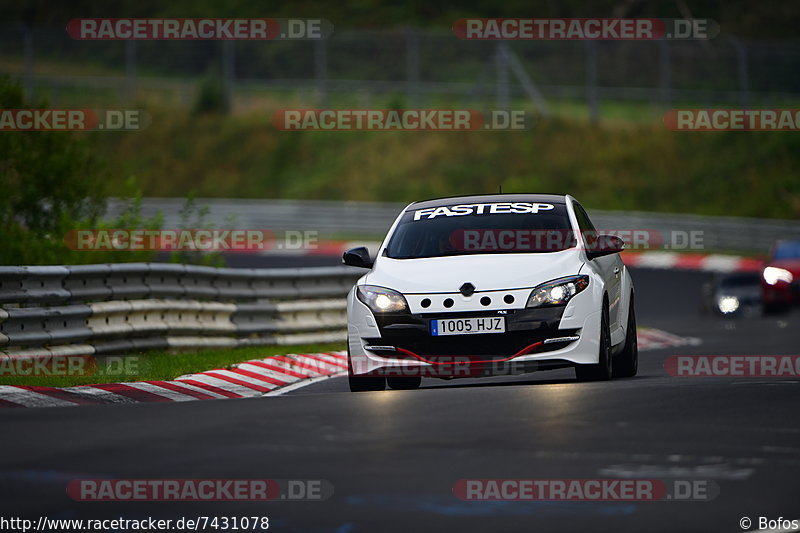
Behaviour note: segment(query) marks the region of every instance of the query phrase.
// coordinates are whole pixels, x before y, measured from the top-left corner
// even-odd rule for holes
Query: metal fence
[[[388,106],[413,107],[441,104],[507,107],[514,98],[534,99],[535,107],[557,100],[584,101],[591,117],[598,117],[603,102],[618,101],[646,103],[659,112],[677,102],[705,105],[778,105],[800,100],[800,43],[747,42],[725,36],[705,41],[464,41],[447,31],[409,28],[377,31],[338,28],[329,39],[316,41],[73,41],[62,28],[0,27],[0,44],[9,65],[19,65],[10,73],[21,75],[28,93],[47,96],[52,104],[81,103],[96,105],[100,102],[131,105],[148,99],[162,104],[190,106],[195,100],[200,80],[216,79],[233,109],[252,109],[267,95],[287,94],[300,105]],[[43,70],[38,62],[81,68],[78,72]]]
[[[210,227],[252,229],[315,231],[322,236],[343,236],[381,241],[396,217],[406,204],[396,203],[292,200],[212,199],[197,199],[197,205],[210,207],[206,221]],[[653,230],[664,234],[680,232],[701,232],[703,245],[707,250],[766,253],[774,241],[781,239],[800,239],[800,221],[638,212],[590,210],[589,213],[598,230]],[[164,216],[164,228],[181,228],[180,208],[185,200],[176,198],[145,198],[142,203],[142,214],[148,218],[160,211]],[[118,200],[111,200],[107,213],[112,217],[121,211],[123,204]]]
[[[344,341],[346,334],[346,307],[344,297],[362,271],[345,267],[262,269],[232,269],[170,264],[131,263],[70,266],[0,267],[0,353],[13,356],[81,354],[85,355],[128,354],[152,349],[200,348]]]

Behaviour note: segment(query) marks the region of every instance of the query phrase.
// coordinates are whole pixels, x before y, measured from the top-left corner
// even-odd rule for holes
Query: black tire
[[[599,351],[599,362],[596,364],[584,364],[575,366],[576,379],[581,382],[590,381],[605,381],[611,379],[613,375],[613,364],[612,360],[611,349],[608,304],[604,301],[601,317],[600,344]]]
[[[348,375],[349,387],[351,392],[360,392],[381,391],[385,390],[386,384],[386,379],[384,376],[362,375],[356,375],[353,373],[352,364],[348,355]]]
[[[630,306],[628,320],[624,350],[617,357],[614,361],[613,368],[613,377],[632,377],[636,375],[638,371],[638,341],[636,331],[636,321],[633,294],[631,294]]]
[[[389,388],[396,390],[411,390],[418,389],[421,384],[421,376],[403,376],[401,377],[387,377],[386,380]]]

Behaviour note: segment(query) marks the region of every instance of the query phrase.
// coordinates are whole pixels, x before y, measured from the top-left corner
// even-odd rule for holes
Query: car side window
[[[574,203],[573,204],[580,231],[587,246],[592,246],[595,244],[597,237],[597,232],[588,215],[580,204]]]

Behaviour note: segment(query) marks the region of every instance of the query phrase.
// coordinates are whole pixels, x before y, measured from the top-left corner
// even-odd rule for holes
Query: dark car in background
[[[703,285],[703,311],[728,316],[752,316],[761,312],[761,289],[760,285],[761,273],[756,271],[754,272],[741,272],[725,274],[715,274],[711,280]]]

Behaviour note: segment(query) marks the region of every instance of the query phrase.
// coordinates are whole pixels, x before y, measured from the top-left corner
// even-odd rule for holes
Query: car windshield
[[[516,202],[500,203],[460,204],[430,208],[410,209],[403,216],[391,238],[385,252],[386,257],[398,259],[424,258],[461,255],[515,253],[538,253],[562,251],[576,245],[566,207],[562,204]]]
[[[773,259],[777,260],[788,259],[800,259],[800,241],[786,242],[778,244],[774,254]]]

